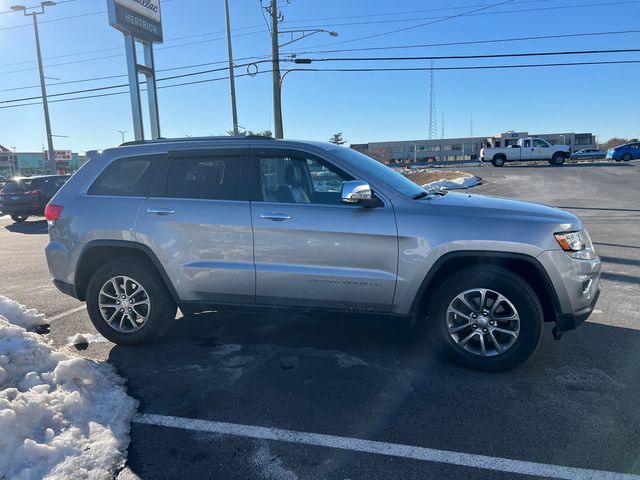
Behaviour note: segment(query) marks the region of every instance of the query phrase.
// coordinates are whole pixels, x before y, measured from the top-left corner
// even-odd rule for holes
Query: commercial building
[[[0,175],[7,177],[18,175],[33,175],[46,173],[48,169],[47,155],[46,152],[16,152],[0,145]],[[83,156],[66,150],[56,151],[56,163],[59,170],[68,173],[75,172],[82,164]]]
[[[439,161],[473,161],[479,159],[480,151],[484,146],[505,147],[516,144],[519,138],[534,137],[541,138],[552,144],[562,144],[569,145],[573,151],[588,148],[597,148],[596,139],[592,133],[570,133],[530,134],[526,132],[509,131],[489,137],[475,137],[381,142],[373,142],[365,144],[352,144],[351,148],[370,156],[385,164],[425,163]]]

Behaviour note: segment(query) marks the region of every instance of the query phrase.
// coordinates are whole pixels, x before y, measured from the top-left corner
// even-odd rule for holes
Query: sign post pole
[[[134,37],[126,33],[124,36],[127,64],[128,75],[130,87],[130,96],[134,134],[135,141],[144,140],[144,133],[142,117],[142,112],[140,96],[140,90],[137,66],[136,42]]]
[[[154,140],[160,137],[160,127],[153,47],[153,43],[162,43],[163,39],[160,5],[160,0],[107,0],[109,19],[110,25],[124,33],[134,133],[135,141],[144,140],[144,132],[139,79],[139,74],[144,74],[146,78],[151,135]],[[136,50],[137,42],[141,43],[143,48],[144,64],[139,64]]]

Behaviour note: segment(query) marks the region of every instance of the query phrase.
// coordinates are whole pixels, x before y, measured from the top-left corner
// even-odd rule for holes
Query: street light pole
[[[231,96],[232,110],[233,132],[235,136],[239,135],[236,99],[234,70],[231,37],[231,33],[229,9],[229,5],[228,0],[225,0],[226,27],[227,35],[228,58],[229,68],[230,92]]]
[[[56,169],[55,154],[52,135],[45,80],[39,36],[37,16],[45,13],[45,7],[57,5],[52,1],[43,1],[40,6],[42,10],[28,13],[26,7],[21,5],[12,6],[11,9],[15,11],[23,11],[24,16],[31,16],[33,21],[40,81],[41,91],[45,121],[45,125],[47,138],[48,157],[49,169],[52,174],[56,173]]]
[[[280,72],[279,49],[278,19],[277,0],[271,0],[272,34],[272,69],[274,122],[274,128],[275,138],[279,139],[283,138],[283,127],[281,101],[281,83]]]
[[[117,132],[121,134],[122,139],[122,143],[125,143],[125,138],[124,136],[126,132],[127,134],[127,131],[118,130]]]

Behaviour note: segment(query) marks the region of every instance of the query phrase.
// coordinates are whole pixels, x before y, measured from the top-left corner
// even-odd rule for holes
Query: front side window
[[[341,204],[341,191],[343,182],[352,179],[349,175],[341,171],[332,165],[314,159],[282,155],[259,158],[259,176],[262,200],[268,202],[294,203],[305,204]]]
[[[544,141],[540,139],[534,139],[533,142],[534,147],[548,148],[548,144]]]
[[[239,188],[240,184],[241,158],[205,157],[196,157],[194,158],[177,158],[172,161],[167,177],[167,196],[174,198],[184,198],[218,200],[240,200]]]
[[[117,160],[107,167],[90,188],[88,193],[92,195],[147,197],[149,193],[159,167],[158,159],[147,157],[134,157]]]

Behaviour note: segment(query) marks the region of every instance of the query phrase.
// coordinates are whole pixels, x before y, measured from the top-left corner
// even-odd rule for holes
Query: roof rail
[[[244,136],[216,136],[194,137],[163,138],[148,140],[138,140],[121,143],[119,146],[127,146],[159,143],[172,142],[186,142],[197,141],[220,140],[274,140],[273,138],[259,135],[246,135]]]

